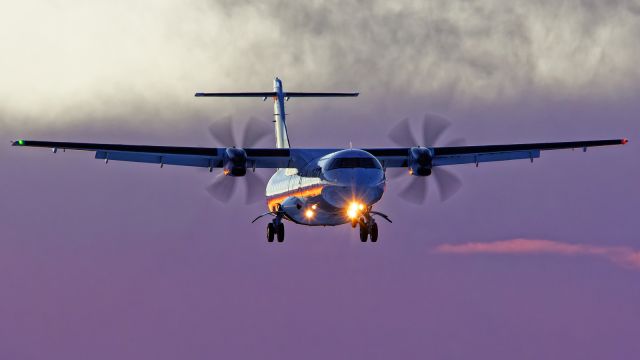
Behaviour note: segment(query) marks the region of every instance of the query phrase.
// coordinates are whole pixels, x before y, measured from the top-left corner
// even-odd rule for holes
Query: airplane
[[[110,161],[123,161],[169,165],[176,165],[206,168],[211,172],[215,168],[222,168],[221,179],[212,185],[211,193],[221,200],[228,200],[237,178],[246,178],[249,192],[256,192],[259,181],[251,180],[248,171],[258,168],[276,169],[265,188],[267,211],[254,219],[252,223],[266,216],[273,217],[267,225],[266,237],[268,242],[283,242],[285,237],[284,221],[307,226],[333,226],[347,224],[358,229],[361,242],[378,242],[378,230],[376,217],[392,222],[388,215],[374,209],[375,204],[381,200],[387,184],[387,169],[404,168],[414,180],[403,195],[410,200],[422,200],[426,191],[425,177],[433,175],[445,199],[459,186],[459,179],[442,167],[461,164],[476,164],[487,162],[539,158],[542,151],[564,149],[585,149],[592,147],[627,144],[626,138],[600,140],[559,142],[463,146],[460,142],[436,148],[434,141],[449,124],[438,118],[434,127],[425,122],[423,142],[414,139],[408,120],[402,121],[390,131],[389,136],[394,142],[404,146],[389,148],[304,148],[292,147],[287,133],[285,103],[291,98],[322,97],[356,97],[359,93],[288,92],[284,90],[282,81],[276,77],[273,82],[273,92],[196,93],[195,97],[254,97],[273,100],[276,148],[256,148],[251,146],[262,136],[257,130],[259,121],[255,120],[245,130],[245,138],[249,140],[249,147],[236,147],[234,143],[223,147],[186,147],[19,140],[12,142],[12,146],[51,148],[55,154],[58,149],[81,150],[95,152],[95,158]],[[222,127],[212,128],[214,137],[228,141],[232,137],[229,119]]]

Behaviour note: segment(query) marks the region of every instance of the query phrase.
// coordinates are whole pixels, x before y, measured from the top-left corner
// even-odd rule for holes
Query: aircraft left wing
[[[95,158],[107,161],[124,161],[159,164],[164,165],[175,165],[210,168],[222,168],[225,148],[161,146],[141,145],[107,144],[45,141],[20,140],[12,142],[13,146],[35,147],[50,148],[55,152],[59,150],[79,150],[95,152]],[[257,148],[246,148],[245,151],[247,155],[247,168],[285,168],[289,166],[291,157],[289,149]]]
[[[432,166],[463,164],[510,160],[539,158],[541,151],[565,149],[581,149],[585,151],[589,147],[616,145],[622,145],[627,143],[628,139],[611,139],[603,140],[537,143],[512,144],[440,147],[427,148],[432,151]],[[362,150],[367,151],[378,158],[385,168],[407,167],[409,162],[409,152],[412,148],[374,148]]]

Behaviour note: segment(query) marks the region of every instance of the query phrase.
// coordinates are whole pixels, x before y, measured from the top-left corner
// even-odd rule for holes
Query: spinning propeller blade
[[[432,114],[426,114],[423,121],[423,144],[419,144],[422,146],[434,146],[439,138],[446,129],[450,126],[450,122],[446,119],[438,115]]]
[[[261,176],[256,173],[252,172],[248,172],[245,176],[246,194],[245,204],[252,204],[264,199],[265,194],[266,182]]]
[[[229,201],[233,193],[237,183],[235,179],[231,177],[219,174],[216,178],[210,185],[206,187],[207,192],[218,201],[225,203]]]
[[[389,139],[397,145],[408,147],[419,146],[434,146],[445,131],[451,125],[450,121],[441,116],[433,114],[427,113],[422,122],[422,142],[416,141],[408,119],[406,118],[400,121],[392,128],[388,134]],[[435,179],[437,187],[439,191],[441,201],[445,201],[452,197],[461,187],[462,183],[458,176],[448,170],[443,169],[439,167],[433,167],[431,176]],[[425,202],[428,191],[428,186],[427,179],[423,179],[419,177],[412,177],[408,185],[398,194],[402,199],[415,204],[421,204]],[[400,171],[393,169],[389,169],[386,174],[387,178],[392,179],[400,177],[407,173],[405,168]],[[462,146],[466,143],[464,138],[456,138],[449,141],[445,146],[449,147]]]
[[[263,139],[268,136],[272,129],[268,122],[260,121],[260,120],[254,117],[251,117],[248,122],[245,126],[241,146],[249,148],[253,147]]]
[[[266,137],[268,136],[271,130],[269,124],[253,117],[250,118],[245,126],[242,137],[241,142],[237,144],[233,131],[232,118],[229,115],[213,123],[209,127],[209,132],[219,146],[228,147],[253,147]],[[222,174],[218,175],[214,182],[207,187],[207,192],[218,201],[225,203],[229,202],[236,188],[237,182],[241,181],[245,182],[246,194],[245,204],[255,203],[263,197],[266,181],[260,176],[248,169],[247,174],[242,177],[236,177],[226,176]]]
[[[425,180],[418,177],[412,177],[409,184],[398,194],[403,200],[410,202],[414,204],[422,204],[426,198],[428,188],[428,184]]]
[[[209,132],[212,137],[216,140],[217,145],[225,147],[232,147],[237,145],[235,139],[233,132],[232,121],[232,116],[227,116],[213,123],[209,127]]]
[[[411,130],[408,117],[397,123],[389,132],[388,135],[389,139],[398,145],[403,147],[407,147],[418,146],[417,142],[414,137]]]
[[[447,200],[455,194],[462,186],[462,182],[459,177],[450,171],[439,167],[433,168],[433,175],[439,190],[440,198],[443,202]]]

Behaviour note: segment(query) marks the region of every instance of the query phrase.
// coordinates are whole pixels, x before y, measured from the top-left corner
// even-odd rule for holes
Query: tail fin
[[[274,92],[236,92],[214,93],[196,93],[195,97],[261,97],[264,101],[271,96],[274,100],[274,119],[276,142],[276,148],[289,148],[290,144],[286,126],[284,102],[290,98],[299,97],[354,97],[359,95],[359,93],[326,92],[285,92],[282,86],[282,82],[277,76],[274,80]]]

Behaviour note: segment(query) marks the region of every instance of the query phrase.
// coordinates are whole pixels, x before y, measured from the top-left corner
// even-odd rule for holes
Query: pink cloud
[[[439,245],[435,250],[436,253],[461,254],[556,254],[568,256],[592,256],[604,258],[616,264],[627,268],[640,270],[640,251],[627,247],[598,246],[581,244],[572,244],[549,240],[529,239],[512,239],[508,240],[480,243],[468,243],[456,245],[448,244]]]

